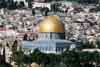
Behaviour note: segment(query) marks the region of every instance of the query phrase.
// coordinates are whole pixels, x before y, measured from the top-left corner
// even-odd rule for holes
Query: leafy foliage
[[[84,43],[82,42],[80,43],[81,47],[79,48],[83,49],[87,49],[90,48],[88,49],[95,48],[96,48],[96,44],[90,43],[88,42]]]
[[[35,62],[41,65],[43,65],[43,67],[57,67],[55,66],[59,67],[63,67],[60,65],[65,65],[65,67],[67,66],[70,67],[80,67],[81,63],[85,63],[83,64],[87,63],[88,65],[91,61],[92,64],[93,62],[98,63],[100,62],[100,53],[98,52],[85,52],[81,51],[81,49],[85,49],[86,48],[90,49],[93,48],[91,49],[95,48],[96,50],[95,46],[87,42],[88,43],[81,43],[81,45],[82,45],[80,50],[76,49],[70,50],[68,49],[61,54],[57,55],[59,54],[49,54],[43,53],[37,49],[33,50],[35,51],[33,52],[29,55],[25,55],[23,51],[19,50],[21,51],[16,51],[14,57],[17,64],[19,64],[19,65],[24,63],[25,64],[32,64],[30,63]],[[96,45],[100,45],[99,41],[98,43],[97,41]]]
[[[15,59],[14,60],[18,66],[19,67],[21,67],[21,64],[23,64],[24,57],[24,53],[21,51],[16,51],[15,55],[14,56]]]

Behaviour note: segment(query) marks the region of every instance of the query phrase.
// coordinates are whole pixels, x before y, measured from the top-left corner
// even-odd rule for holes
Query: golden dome
[[[43,21],[39,24],[39,32],[64,32],[64,26],[60,21],[59,17],[55,16],[49,16],[45,17]]]

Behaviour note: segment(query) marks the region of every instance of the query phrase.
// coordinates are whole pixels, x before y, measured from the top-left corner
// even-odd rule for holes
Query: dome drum
[[[64,33],[60,33],[48,32],[44,32],[42,33],[43,32],[39,33],[38,39],[65,39],[65,33],[63,32]]]

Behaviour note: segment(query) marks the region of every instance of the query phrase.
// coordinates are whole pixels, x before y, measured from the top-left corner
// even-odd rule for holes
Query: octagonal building
[[[33,50],[37,48],[38,49],[42,52],[47,53],[61,53],[62,52],[71,45],[74,44],[72,42],[65,39],[65,28],[63,23],[61,22],[59,17],[55,16],[45,16],[47,17],[43,17],[45,18],[40,22],[38,31],[39,35],[38,33],[38,39],[31,42],[33,43],[29,45],[30,44],[24,45],[25,48],[29,48],[29,49]]]

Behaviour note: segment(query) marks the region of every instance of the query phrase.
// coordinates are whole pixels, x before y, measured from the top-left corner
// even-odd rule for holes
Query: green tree
[[[53,67],[58,64],[60,64],[61,60],[61,56],[60,55],[52,54],[48,54],[40,52],[38,49],[35,49],[33,53],[31,54],[32,60],[32,61],[37,63],[43,66],[44,67]]]
[[[32,63],[32,59],[30,55],[24,55],[24,59],[23,60],[24,64],[31,64]]]
[[[62,60],[65,65],[66,63],[66,66],[71,67],[76,67],[74,66],[78,67],[80,62],[79,61],[79,56],[78,52],[77,52],[74,50],[70,51],[65,51],[62,55]]]
[[[81,45],[80,49],[87,49],[96,48],[96,44],[90,43],[88,41],[85,43],[81,42],[80,45]]]
[[[23,62],[25,58],[24,57],[24,53],[20,48],[20,50],[15,52],[14,50],[13,59],[16,63],[17,66],[18,64],[18,67],[24,67],[24,62]]]
[[[80,55],[80,63],[87,64],[91,63],[91,64],[100,62],[100,53],[98,52],[81,52]]]
[[[60,64],[61,60],[61,55],[51,54],[47,54],[47,63],[45,63],[49,66],[45,66],[47,67],[50,66],[48,67],[53,67]]]
[[[47,59],[46,58],[46,54],[45,54],[41,52],[37,49],[35,49],[33,53],[30,54],[32,59],[32,62],[36,62],[36,63],[44,65],[45,64]]]
[[[100,41],[96,41],[96,44],[99,49],[100,49]]]

